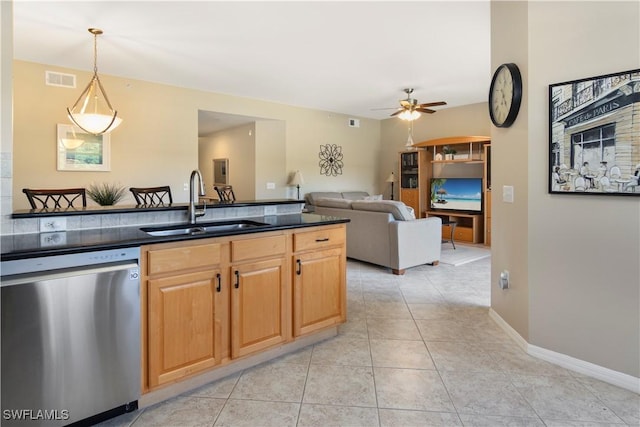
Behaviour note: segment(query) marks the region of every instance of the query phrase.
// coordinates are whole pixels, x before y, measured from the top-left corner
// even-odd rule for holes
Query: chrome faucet
[[[206,203],[204,203],[204,207],[200,210],[196,209],[196,198],[195,194],[197,190],[194,188],[195,182],[195,178],[197,177],[199,181],[199,189],[198,196],[205,196],[204,185],[202,177],[200,171],[196,169],[192,171],[190,178],[190,198],[188,211],[189,221],[190,224],[196,224],[196,218],[199,217],[204,216],[206,211]]]

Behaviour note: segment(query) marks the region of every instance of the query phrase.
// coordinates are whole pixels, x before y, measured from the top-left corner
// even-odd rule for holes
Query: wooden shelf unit
[[[399,169],[400,173],[399,198],[404,204],[413,208],[416,216],[419,217],[428,208],[428,184],[430,176],[430,172],[429,161],[431,160],[430,153],[425,150],[415,150],[411,151],[400,152],[399,160]]]
[[[426,217],[439,217],[447,220],[451,222],[455,222],[456,226],[454,232],[454,240],[457,242],[482,243],[484,231],[483,224],[483,214],[468,214],[451,212],[435,211],[426,211],[425,213]],[[449,239],[451,235],[450,225],[443,225],[442,230],[442,238],[445,240]]]
[[[455,136],[426,140],[413,145],[418,150],[400,152],[400,200],[409,206],[413,207],[416,212],[416,216],[439,216],[456,222],[456,228],[454,232],[454,239],[461,242],[484,243],[490,246],[491,220],[490,175],[490,136]],[[458,174],[464,172],[465,165],[469,165],[468,170],[475,176],[483,178],[482,196],[484,209],[483,213],[475,214],[455,211],[447,212],[430,210],[431,191],[430,184],[431,178],[466,177]],[[417,164],[417,170],[408,167],[406,160],[408,155],[413,155]],[[454,149],[456,153],[453,158],[447,158],[444,153],[444,146]],[[441,175],[448,164],[455,165],[453,175]],[[450,235],[450,226],[443,226],[443,237],[448,239]],[[404,176],[412,178],[405,180]]]
[[[491,213],[492,209],[491,178],[491,144],[486,144],[484,147],[485,158],[484,173],[484,218],[485,224],[484,241],[485,245],[490,246],[491,244]]]

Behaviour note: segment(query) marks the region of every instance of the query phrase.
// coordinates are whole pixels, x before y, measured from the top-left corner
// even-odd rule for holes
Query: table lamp
[[[392,171],[391,174],[387,177],[386,182],[391,183],[391,200],[394,200],[393,191],[393,187],[395,179],[394,174]]]
[[[300,190],[300,185],[304,185],[304,180],[302,175],[300,171],[298,169],[293,175],[290,180],[288,184],[292,186],[296,186],[297,190],[297,199],[300,200],[300,193],[299,188]]]

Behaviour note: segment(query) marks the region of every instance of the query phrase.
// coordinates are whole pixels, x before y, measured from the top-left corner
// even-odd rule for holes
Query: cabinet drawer
[[[267,257],[272,257],[286,253],[286,236],[282,235],[277,236],[265,237],[252,239],[240,240],[231,242],[231,260],[234,262]]]
[[[454,232],[454,239],[460,241],[474,242],[473,235],[473,230],[472,228],[460,227],[456,227],[455,231]]]
[[[220,263],[221,259],[221,244],[215,243],[216,244],[195,245],[164,249],[148,250],[148,275],[201,267],[216,265]]]
[[[299,251],[312,250],[319,248],[344,244],[346,238],[345,235],[345,230],[343,226],[339,228],[333,228],[323,229],[307,232],[303,232],[294,234],[294,251],[299,252]]]

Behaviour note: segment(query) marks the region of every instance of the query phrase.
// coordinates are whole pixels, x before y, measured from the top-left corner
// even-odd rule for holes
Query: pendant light
[[[71,121],[85,132],[95,135],[99,135],[110,132],[121,124],[122,119],[117,116],[117,112],[111,105],[97,73],[97,36],[103,34],[102,30],[94,28],[89,28],[88,31],[94,35],[94,71],[93,76],[89,83],[71,108],[67,108],[68,116]]]

